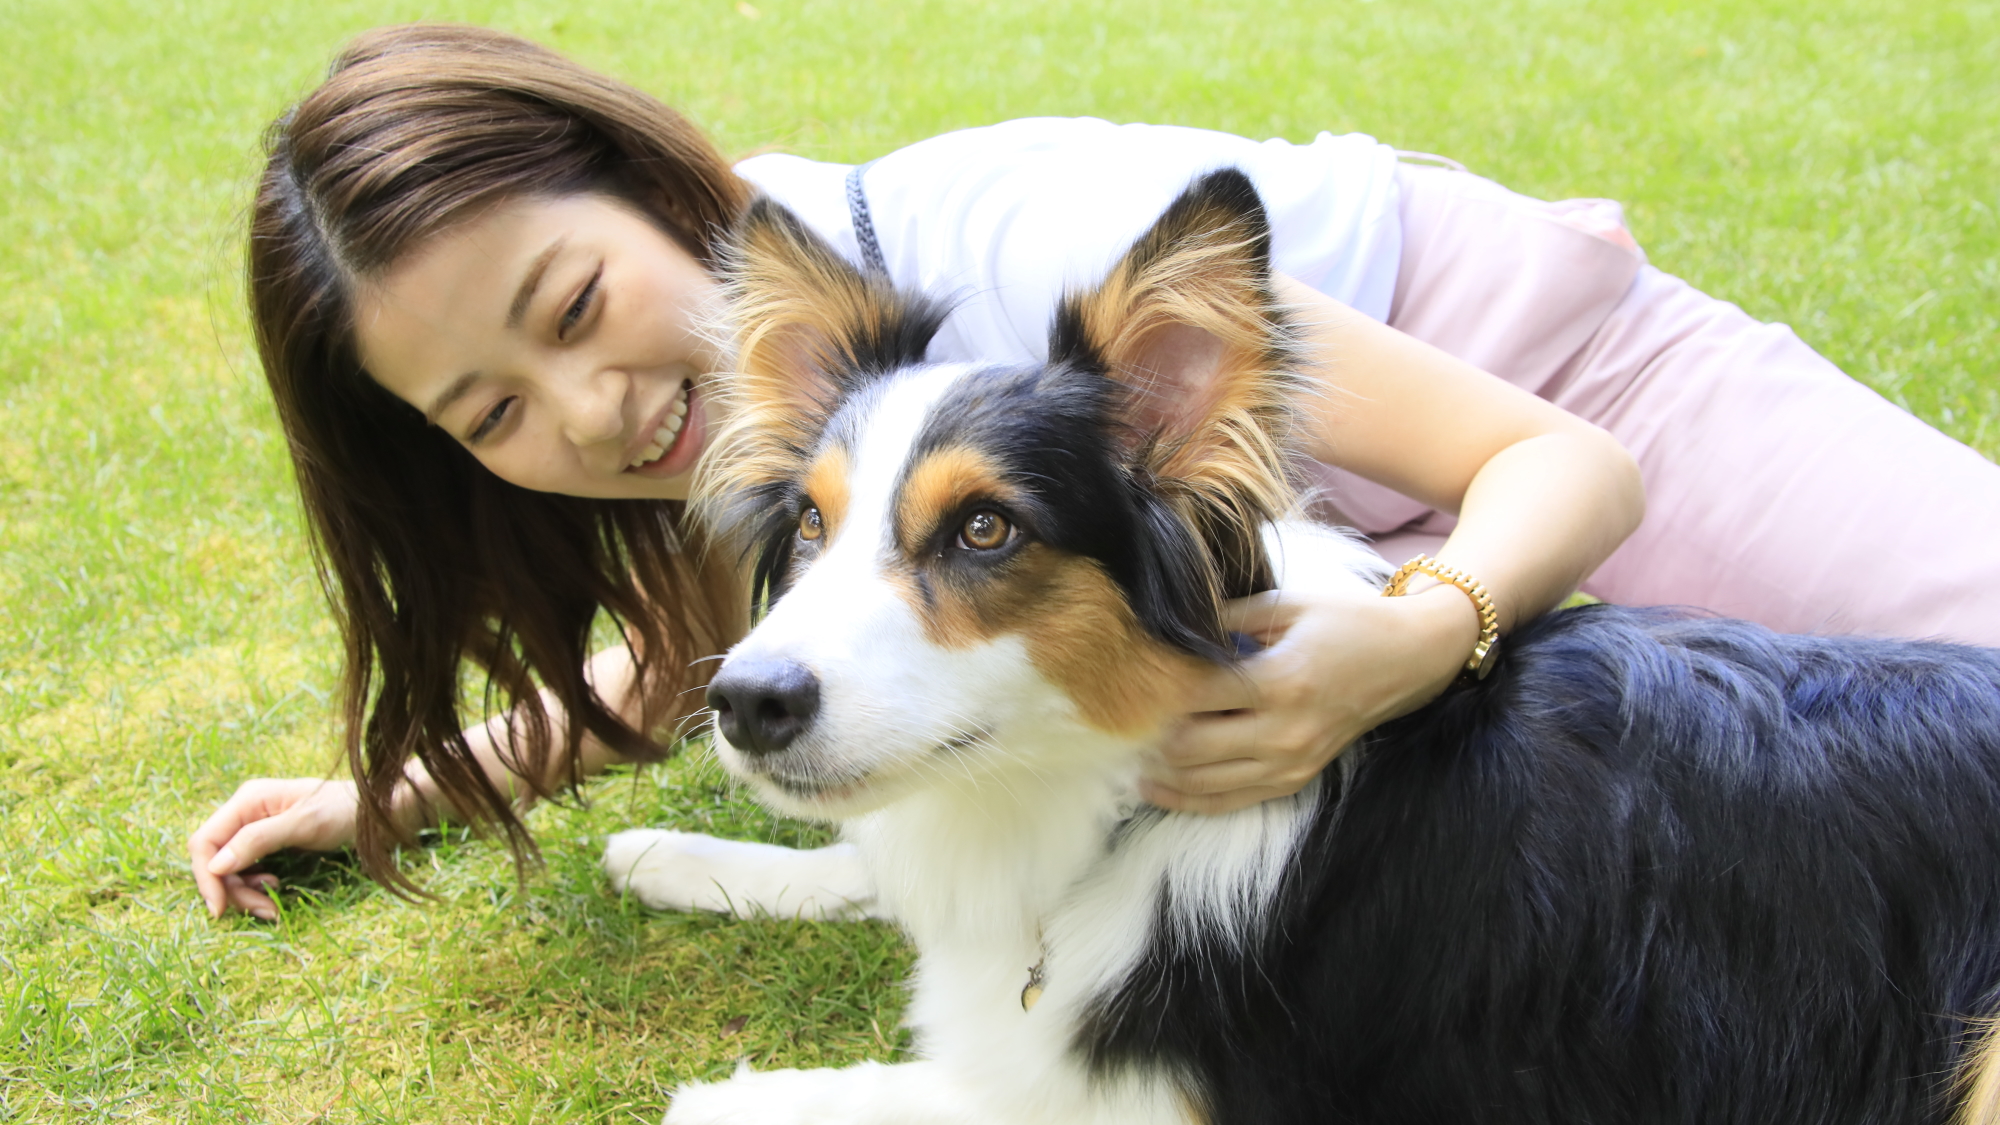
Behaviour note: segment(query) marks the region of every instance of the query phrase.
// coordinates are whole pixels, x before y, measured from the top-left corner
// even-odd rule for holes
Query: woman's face
[[[355,326],[363,364],[375,379],[465,446],[494,474],[523,488],[585,497],[682,499],[710,431],[703,377],[715,367],[715,355],[695,329],[719,296],[716,284],[690,254],[633,209],[602,195],[514,200],[433,239],[359,288]]]

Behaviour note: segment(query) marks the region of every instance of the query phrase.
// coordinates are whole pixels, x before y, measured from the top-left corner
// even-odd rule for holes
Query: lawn
[[[261,126],[312,83],[344,36],[374,24],[424,17],[481,22],[536,37],[685,107],[734,153],[779,149],[850,161],[953,127],[1030,114],[1093,114],[1307,139],[1320,129],[1368,131],[1405,148],[1445,153],[1524,192],[1621,198],[1652,261],[1801,334],[1858,378],[1991,458],[2000,453],[2000,21],[2000,3],[1901,0],[1622,2],[1346,0],[846,5],[809,0],[607,4],[4,0],[0,78],[0,1121],[656,1121],[674,1084],[733,1065],[835,1063],[894,1053],[907,950],[887,929],[649,915],[607,893],[593,865],[606,832],[637,823],[694,827],[790,842],[817,836],[744,803],[696,749],[668,768],[595,782],[587,808],[543,807],[532,818],[549,862],[520,885],[494,844],[447,837],[408,860],[439,901],[412,905],[375,891],[338,858],[292,862],[298,887],[280,924],[207,920],[185,874],[184,835],[245,777],[334,771],[329,710],[335,640],[307,560],[284,452],[247,339],[237,276],[241,224]]]

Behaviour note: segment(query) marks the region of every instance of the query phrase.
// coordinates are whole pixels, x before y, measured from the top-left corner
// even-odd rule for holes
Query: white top
[[[1259,143],[1228,134],[1176,126],[1116,125],[1097,119],[1030,118],[949,133],[895,151],[871,164],[863,178],[873,222],[891,276],[897,284],[961,301],[929,349],[931,361],[1043,361],[1055,302],[1065,290],[1092,287],[1196,176],[1219,168],[1237,166],[1256,184],[1272,220],[1274,268],[1378,320],[1387,320],[1401,252],[1394,150],[1366,136],[1321,134],[1305,146],[1275,139]],[[861,261],[844,186],[850,167],[772,153],[738,163],[737,173],[794,212],[851,261]]]

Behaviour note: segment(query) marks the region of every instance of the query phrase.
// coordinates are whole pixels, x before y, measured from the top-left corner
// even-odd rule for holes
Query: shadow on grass
[[[354,905],[380,890],[364,871],[352,846],[329,851],[313,851],[287,847],[271,854],[246,870],[246,874],[269,874],[278,877],[277,897],[288,911],[304,905],[323,910],[340,910]],[[471,830],[456,828],[419,830],[415,849],[396,849],[395,858],[409,870],[449,863],[458,858],[459,850],[474,838]]]
[[[281,881],[275,893],[286,911],[308,905],[319,909],[350,907],[373,892],[374,885],[363,872],[352,849],[346,848],[330,852],[319,852],[288,848],[272,853],[245,873],[270,873]]]

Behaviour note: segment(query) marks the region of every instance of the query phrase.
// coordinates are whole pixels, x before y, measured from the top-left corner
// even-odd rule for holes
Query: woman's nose
[[[587,447],[622,439],[625,433],[625,407],[627,380],[614,370],[590,370],[572,373],[561,379],[558,397],[563,433],[570,442],[579,447]]]

